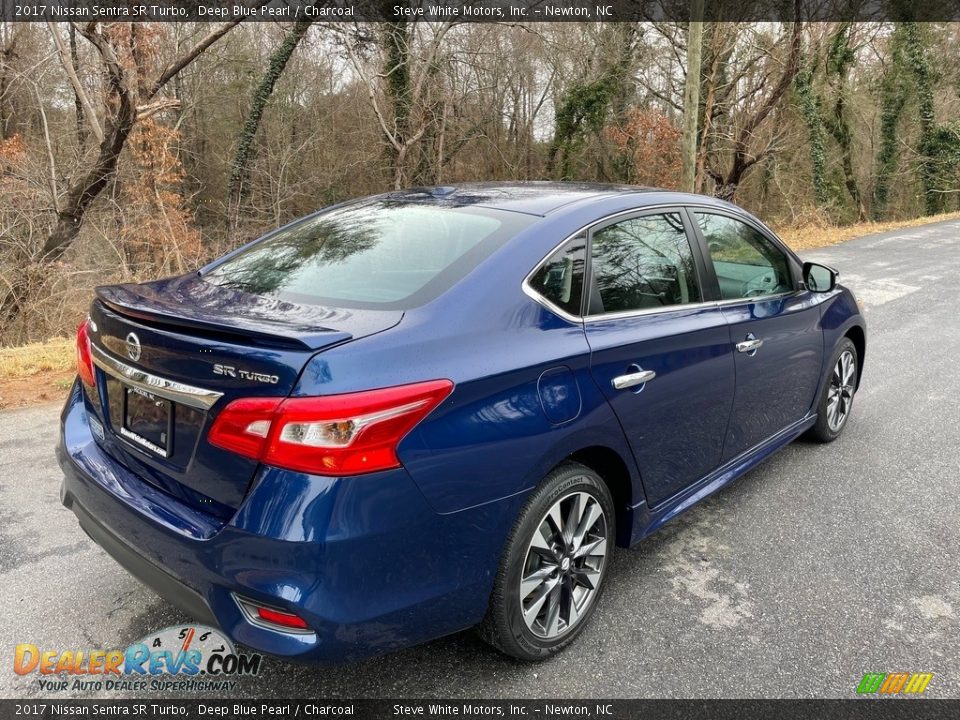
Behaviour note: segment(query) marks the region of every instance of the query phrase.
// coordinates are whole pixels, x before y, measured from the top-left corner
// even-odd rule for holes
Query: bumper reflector
[[[273,607],[264,605],[246,598],[234,595],[236,601],[247,621],[254,625],[278,631],[301,634],[306,633],[312,633],[304,619],[293,613]]]

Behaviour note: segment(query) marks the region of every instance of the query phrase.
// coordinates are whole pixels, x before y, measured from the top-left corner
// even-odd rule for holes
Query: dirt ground
[[[68,370],[54,370],[42,371],[26,377],[0,378],[0,410],[24,407],[45,403],[62,402],[73,381],[76,372],[72,368]]]

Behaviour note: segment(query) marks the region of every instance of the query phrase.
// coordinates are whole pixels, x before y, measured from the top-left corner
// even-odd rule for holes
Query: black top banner
[[[898,21],[960,21],[960,0],[727,0],[700,0],[700,10],[691,10],[696,4],[690,0],[474,0],[448,2],[437,0],[0,0],[0,20],[10,22],[71,21],[75,22],[108,21],[140,22],[147,21],[181,22],[186,21],[215,22],[242,20],[249,22],[290,22],[308,20],[319,22],[384,22],[407,21],[482,23],[687,21],[701,18],[706,21]]]

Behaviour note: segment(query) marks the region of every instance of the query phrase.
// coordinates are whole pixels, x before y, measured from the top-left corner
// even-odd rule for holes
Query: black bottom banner
[[[512,718],[556,720],[564,718],[671,720],[719,720],[866,719],[960,718],[960,700],[883,699],[815,700],[602,700],[375,700],[339,701],[315,700],[255,700],[217,701],[152,699],[139,701],[83,700],[0,700],[0,720],[11,718],[52,718],[117,717],[194,719],[231,718],[428,718],[454,718],[470,720],[481,718]]]

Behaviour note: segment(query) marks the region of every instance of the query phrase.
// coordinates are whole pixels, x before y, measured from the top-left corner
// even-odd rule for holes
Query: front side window
[[[659,308],[702,301],[702,296],[690,244],[679,213],[665,213],[626,219],[593,232],[591,256],[594,290],[591,294],[590,314],[611,313]]]
[[[582,235],[574,239],[551,255],[529,281],[531,288],[555,305],[572,315],[580,315],[584,276],[586,236]]]
[[[759,231],[745,223],[727,216],[695,211],[695,216],[705,239],[709,253],[719,284],[722,299],[735,299],[784,293],[794,289],[787,256]]]
[[[206,281],[244,292],[302,303],[376,309],[408,309],[427,302],[452,286],[504,243],[533,222],[534,218],[517,213],[476,207],[444,207],[428,204],[378,200],[349,205],[305,219],[280,231],[221,263],[203,276]]]

